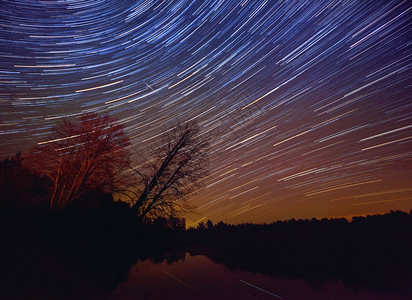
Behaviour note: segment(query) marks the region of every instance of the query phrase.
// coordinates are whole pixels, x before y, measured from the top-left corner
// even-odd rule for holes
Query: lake
[[[300,279],[277,279],[259,274],[238,270],[230,270],[225,265],[216,263],[204,255],[192,255],[185,253],[178,262],[169,263],[165,262],[155,263],[149,260],[139,261],[131,268],[126,282],[120,284],[104,298],[109,299],[220,299],[324,299],[365,299],[379,299],[383,300],[408,299],[406,297],[391,295],[379,295],[364,289],[354,290],[339,281],[320,282],[311,282]],[[99,299],[103,299],[100,294]]]

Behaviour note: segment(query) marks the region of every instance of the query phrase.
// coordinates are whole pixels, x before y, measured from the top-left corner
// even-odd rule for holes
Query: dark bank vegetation
[[[229,268],[246,270],[264,274],[279,278],[304,278],[318,284],[328,280],[340,280],[354,288],[368,288],[384,292],[398,292],[403,295],[412,293],[411,285],[412,281],[412,212],[393,211],[383,215],[375,215],[363,217],[354,217],[351,222],[343,218],[280,221],[265,225],[250,224],[228,225],[221,222],[214,226],[209,222],[189,231],[194,251],[200,253],[204,252],[216,262],[225,263]]]
[[[180,214],[190,209],[185,200],[188,195],[196,191],[199,180],[207,174],[209,137],[200,131],[200,127],[194,122],[179,123],[175,128],[166,129],[160,135],[158,143],[143,153],[130,149],[131,145],[120,124],[109,117],[89,114],[81,117],[77,122],[65,121],[54,128],[46,139],[36,144],[30,153],[23,155],[19,153],[0,162],[0,205],[2,221],[13,229],[29,230],[28,223],[36,221],[45,223],[51,222],[49,227],[64,226],[69,223],[72,228],[90,227],[123,233],[147,226],[155,228],[169,227],[175,229],[185,229],[184,219],[179,218]]]
[[[185,223],[178,213],[190,208],[185,206],[184,197],[196,189],[196,182],[206,174],[208,139],[202,136],[197,124],[187,123],[170,130],[154,149],[136,155],[140,161],[137,167],[131,165],[128,142],[122,127],[108,117],[87,115],[77,123],[65,122],[54,130],[50,137],[36,146],[29,155],[18,154],[0,162],[0,297],[74,298],[103,295],[127,279],[130,268],[140,259],[150,259],[155,262],[184,260],[185,252],[206,255],[230,268],[250,271],[281,278],[303,278],[317,283],[337,279],[356,288],[368,288],[395,293],[411,293],[412,271],[412,214],[399,211],[377,216],[357,217],[350,222],[345,219],[299,220],[281,221],[265,225],[250,224],[230,225],[220,222],[215,225],[209,221],[195,229],[185,230]]]
[[[54,292],[71,297],[71,293],[81,293],[89,290],[112,287],[126,278],[130,268],[137,260],[149,257],[157,261],[161,260],[163,253],[177,247],[177,240],[171,238],[170,233],[184,230],[184,221],[178,214],[189,208],[185,205],[185,197],[196,189],[196,181],[206,175],[208,138],[201,135],[200,128],[196,123],[186,122],[162,133],[164,138],[152,149],[143,154],[130,149],[130,143],[120,124],[109,117],[89,113],[76,122],[66,121],[54,128],[46,139],[36,144],[30,153],[16,155],[0,162],[0,237],[2,246],[0,250],[0,293],[12,294],[18,291],[19,296],[32,295],[53,296]],[[139,157],[137,167],[131,159],[132,154]]]
[[[174,216],[187,208],[185,197],[196,189],[196,184],[206,173],[209,138],[200,132],[200,127],[194,122],[179,123],[175,128],[166,129],[160,135],[158,143],[144,153],[132,149],[129,140],[124,131],[123,125],[106,115],[88,114],[81,117],[79,121],[65,121],[61,124],[53,128],[48,137],[34,146],[32,151],[22,159],[21,155],[11,160],[19,160],[22,166],[37,176],[45,178],[43,186],[49,194],[43,197],[41,205],[48,206],[50,211],[59,211],[71,205],[75,201],[84,203],[88,201],[86,195],[94,192],[111,194],[116,200],[128,203],[133,209],[137,217],[142,221],[150,221],[158,217],[165,217]],[[136,158],[131,160],[132,155]]]
[[[151,255],[158,260],[164,250],[168,248],[166,231],[157,224],[150,226],[138,221],[136,215],[127,203],[114,201],[111,194],[100,191],[83,192],[82,197],[61,210],[50,210],[48,201],[50,193],[47,187],[47,179],[31,172],[22,166],[20,156],[2,162],[0,168],[1,183],[0,190],[1,199],[0,218],[0,299],[31,297],[59,299],[65,297],[72,299],[90,293],[103,293],[111,290],[118,284],[126,280],[131,266],[140,258],[145,258]]]

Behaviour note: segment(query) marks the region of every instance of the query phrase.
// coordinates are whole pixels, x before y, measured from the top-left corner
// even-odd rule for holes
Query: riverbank
[[[127,208],[115,205],[100,211],[76,211],[59,214],[31,214],[2,218],[1,237],[3,246],[0,251],[0,263],[1,297],[8,299],[27,297],[52,298],[75,298],[106,294],[127,280],[130,270],[137,262],[150,260],[154,263],[173,263],[184,259],[186,251],[192,255],[203,255],[233,270],[241,270],[281,279],[301,279],[319,284],[330,281],[339,281],[355,289],[367,288],[383,295],[388,293],[404,295],[412,293],[412,263],[410,255],[412,248],[412,213],[394,212],[379,216],[356,218],[351,222],[343,219],[321,220],[293,220],[264,225],[249,224],[231,225],[220,223],[207,229],[174,230],[160,226],[137,223],[132,215],[128,216]]]

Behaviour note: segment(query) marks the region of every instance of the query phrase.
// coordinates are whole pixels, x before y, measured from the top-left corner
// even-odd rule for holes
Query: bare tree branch
[[[142,186],[142,192],[132,206],[141,219],[152,219],[161,216],[174,216],[178,210],[185,210],[185,197],[196,189],[196,183],[207,174],[209,138],[201,135],[199,125],[193,122],[182,124],[178,124],[174,130],[166,131],[171,133],[164,137],[156,148],[151,151],[152,156],[156,160],[146,161],[140,165],[140,170],[136,171],[140,178],[135,183],[136,188]]]
[[[59,210],[71,203],[74,199],[78,199],[81,194],[87,191],[98,189],[109,191],[120,190],[124,179],[123,174],[129,163],[129,156],[124,149],[129,145],[129,141],[121,126],[107,116],[99,116],[95,114],[89,114],[82,117],[78,123],[71,122],[66,120],[60,125],[55,127],[47,140],[37,144],[27,159],[29,166],[40,173],[48,176],[52,181],[50,204],[50,210]]]

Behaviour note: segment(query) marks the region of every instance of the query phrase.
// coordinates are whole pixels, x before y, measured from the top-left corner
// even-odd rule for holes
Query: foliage
[[[107,116],[99,116],[95,114],[89,114],[82,117],[78,123],[64,121],[61,125],[54,127],[47,140],[37,144],[26,160],[28,166],[39,173],[48,177],[51,182],[50,188],[51,192],[49,205],[51,210],[60,210],[67,206],[85,192],[95,190],[104,190],[109,192],[120,188],[123,178],[122,173],[127,167],[130,160],[124,148],[129,145],[129,141],[123,130],[123,127]]]
[[[381,215],[369,215],[365,217],[354,217],[351,222],[343,218],[277,221],[271,224],[247,224],[231,225],[220,222],[215,226],[206,229],[204,225],[186,231],[191,245],[196,245],[195,252],[199,253],[199,249],[203,249],[204,253],[216,262],[223,263],[231,269],[239,269],[267,275],[277,278],[302,278],[316,282],[338,279],[346,285],[351,285],[357,288],[366,287],[376,290],[390,290],[410,295],[412,291],[412,262],[411,258],[412,244],[412,209],[410,212],[394,211]]]
[[[24,167],[22,163],[23,159],[20,153],[15,154],[17,155],[7,158],[0,162],[0,196],[1,194],[0,210],[5,213],[10,213],[10,211],[24,211],[41,208],[45,206],[45,199],[49,196],[47,189],[49,182],[47,179],[33,172],[29,169]]]
[[[139,153],[138,167],[132,167],[130,154],[128,150],[129,140],[120,124],[106,115],[88,114],[81,117],[78,122],[65,120],[59,125],[53,128],[46,140],[36,144],[31,152],[23,157],[19,155],[3,162],[0,176],[1,192],[9,198],[9,203],[17,203],[23,199],[28,203],[44,206],[53,211],[60,211],[86,199],[87,204],[96,207],[96,203],[115,196],[128,203],[138,220],[151,223],[162,218],[169,220],[176,220],[177,214],[190,208],[184,200],[199,187],[199,180],[207,174],[209,137],[202,133],[199,125],[194,122],[179,123],[176,127],[164,131],[161,138],[153,149],[143,154]],[[35,193],[32,189],[42,189],[42,194]],[[19,187],[27,193],[17,192]],[[14,187],[12,192],[9,187]]]

